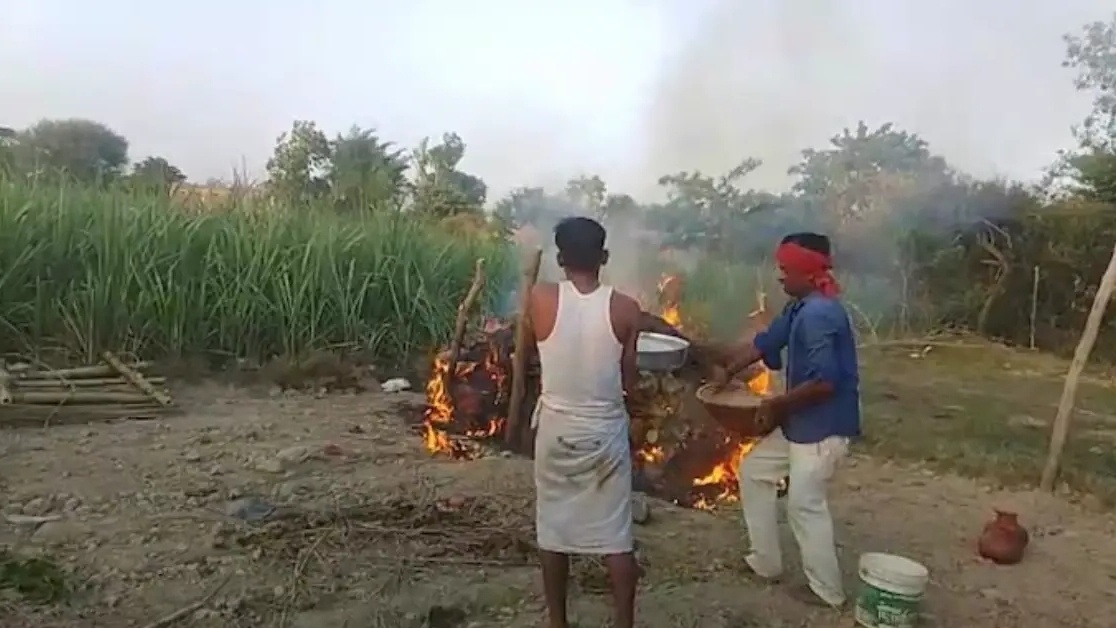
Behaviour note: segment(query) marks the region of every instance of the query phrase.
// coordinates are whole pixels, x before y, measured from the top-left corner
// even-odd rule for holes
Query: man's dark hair
[[[811,232],[800,232],[787,235],[782,240],[780,244],[785,244],[792,243],[807,249],[827,256],[831,256],[831,243],[829,238],[822,234]]]
[[[559,262],[563,268],[574,271],[589,272],[596,270],[607,261],[607,253],[605,249],[606,231],[600,223],[588,217],[570,217],[559,222],[554,229],[554,241],[558,250]]]

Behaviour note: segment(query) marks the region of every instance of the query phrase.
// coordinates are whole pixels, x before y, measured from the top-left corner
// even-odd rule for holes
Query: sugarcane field
[[[959,628],[1110,628],[1116,599],[1116,257],[1116,13],[1083,0],[1012,22],[990,44],[946,8],[878,8],[879,28],[836,8],[792,0],[773,15],[727,0],[705,8],[537,7],[531,16],[432,12],[421,2],[382,23],[356,6],[326,20],[276,9],[261,25],[270,58],[240,90],[205,54],[234,56],[225,34],[211,36],[212,53],[180,39],[193,16],[160,19],[167,34],[56,59],[37,46],[110,15],[16,13],[32,37],[0,35],[5,99],[0,125],[0,625],[4,628]],[[394,73],[451,41],[431,29],[444,22],[517,52],[484,61],[492,72],[417,73],[439,123],[468,130],[430,135],[434,115]],[[476,81],[511,81],[496,69],[539,82],[547,107],[532,110],[524,93],[478,96]],[[944,40],[1001,53],[947,63],[913,53]],[[81,81],[106,75],[133,88],[125,106]],[[314,91],[357,67],[364,92]],[[639,148],[622,152],[618,116],[639,119]],[[347,68],[321,55],[342,49],[385,58]],[[640,60],[655,81],[627,77],[621,59]],[[489,53],[473,44],[459,49],[462,68]],[[991,56],[1031,63],[1026,72],[994,67]],[[75,85],[58,94],[21,76]],[[630,81],[647,107],[618,100]],[[182,76],[149,78],[149,63]],[[903,51],[881,37],[903,30]],[[1043,95],[1001,102],[1024,88]]]

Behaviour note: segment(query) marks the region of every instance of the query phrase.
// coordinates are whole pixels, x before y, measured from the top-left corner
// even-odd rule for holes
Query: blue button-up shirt
[[[787,349],[785,378],[788,389],[816,380],[828,382],[834,387],[834,394],[823,401],[794,411],[783,425],[784,434],[790,442],[805,444],[818,443],[831,436],[860,437],[860,407],[858,363],[855,340],[849,316],[840,301],[815,293],[789,304],[767,329],[755,336],[754,343],[767,367],[777,370],[783,367],[782,350]]]

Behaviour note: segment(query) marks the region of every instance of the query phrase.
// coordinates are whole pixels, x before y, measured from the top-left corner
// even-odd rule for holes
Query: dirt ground
[[[529,461],[495,455],[471,461],[431,460],[405,422],[422,398],[415,393],[282,394],[210,384],[174,390],[185,415],[158,420],[55,427],[45,430],[0,430],[1,544],[19,556],[43,554],[70,571],[77,589],[65,601],[35,606],[10,590],[0,592],[0,626],[142,626],[197,601],[222,584],[206,603],[185,613],[178,626],[396,627],[537,627],[543,618],[537,571],[529,554],[532,488]],[[920,560],[932,570],[925,626],[1111,627],[1116,595],[1116,518],[1091,502],[1003,489],[946,473],[938,467],[889,460],[888,449],[878,443],[865,446],[839,474],[832,495],[842,559],[852,590],[859,553],[885,550]],[[781,587],[752,585],[738,573],[746,542],[736,507],[713,514],[682,509],[652,500],[653,519],[636,530],[646,576],[640,592],[638,624],[649,628],[777,626],[849,627],[851,615],[812,609],[795,602]],[[1018,510],[1033,539],[1023,564],[1000,568],[977,560],[974,547],[982,526],[997,505]],[[598,566],[583,562],[576,567],[572,616],[582,628],[607,625],[608,607]],[[868,395],[866,426],[890,435],[896,413],[933,415],[933,409],[895,408],[908,394],[889,381]],[[795,574],[795,546],[788,536],[785,551]]]

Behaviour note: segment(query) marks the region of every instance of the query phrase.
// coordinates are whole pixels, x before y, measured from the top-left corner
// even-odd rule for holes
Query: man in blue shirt
[[[847,455],[850,440],[860,435],[859,375],[855,340],[849,316],[838,298],[839,286],[831,274],[830,243],[826,236],[814,233],[797,233],[785,237],[775,253],[784,290],[792,299],[784,310],[713,378],[721,384],[759,360],[773,370],[783,367],[782,351],[786,349],[785,372],[787,391],[762,402],[756,419],[772,429],[743,460],[739,470],[741,499],[752,549],[745,560],[753,575],[770,582],[782,574],[782,561],[776,517],[777,483],[789,474],[788,518],[801,553],[809,589],[796,592],[802,601],[840,607],[846,602],[834,541],[833,525],[827,502],[827,486],[841,460]]]

